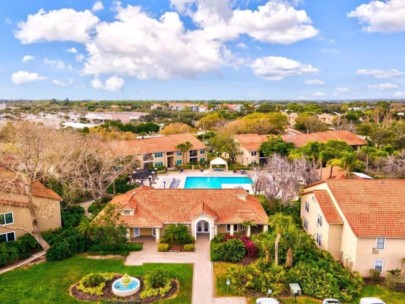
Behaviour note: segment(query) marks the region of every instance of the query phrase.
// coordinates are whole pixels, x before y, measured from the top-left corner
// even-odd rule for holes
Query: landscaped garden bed
[[[158,252],[194,252],[195,250],[194,238],[193,238],[185,225],[180,224],[176,225],[172,224],[165,228],[160,244],[158,246]]]

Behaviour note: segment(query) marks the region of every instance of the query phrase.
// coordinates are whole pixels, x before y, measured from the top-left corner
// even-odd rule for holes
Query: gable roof
[[[343,224],[343,221],[338,212],[335,206],[326,190],[314,190],[313,192],[318,203],[326,219],[329,224]]]
[[[165,224],[174,223],[190,223],[191,219],[201,214],[205,214],[215,219],[216,223],[223,224],[236,224],[241,223],[247,220],[252,220],[259,224],[267,224],[268,218],[258,199],[247,195],[246,200],[240,197],[246,196],[246,191],[239,189],[157,189],[142,186],[125,194],[114,197],[110,204],[117,204],[121,209],[129,208],[134,210],[134,214],[122,216],[123,221],[130,227],[161,227]]]
[[[380,237],[405,238],[405,180],[384,179],[382,180],[358,179],[338,179],[336,180],[329,180],[325,182],[331,191],[339,207],[355,235],[359,237]]]
[[[237,140],[246,150],[251,151],[259,151],[262,143],[265,142],[270,135],[249,134],[238,134],[234,136]]]
[[[131,140],[116,142],[111,142],[110,144],[112,148],[117,155],[122,155],[122,153],[139,154],[147,154],[159,152],[165,152],[180,151],[175,147],[178,145],[184,143],[188,141],[192,144],[191,150],[195,150],[206,149],[205,144],[200,141],[200,140],[190,133],[186,133],[182,134],[175,134],[159,137]],[[121,149],[122,145],[124,145],[126,149]]]

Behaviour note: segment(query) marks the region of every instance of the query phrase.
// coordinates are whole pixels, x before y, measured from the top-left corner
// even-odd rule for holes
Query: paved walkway
[[[153,239],[148,239],[144,241],[143,251],[131,252],[127,258],[125,264],[128,265],[141,265],[145,263],[190,263],[194,264],[193,277],[192,302],[194,304],[225,304],[229,303],[236,304],[245,304],[246,302],[245,298],[213,298],[214,293],[213,288],[213,271],[212,264],[210,260],[209,240],[208,236],[200,236],[199,234],[196,244],[196,251],[192,253],[180,252],[182,253],[166,252],[157,252],[156,244]]]
[[[46,252],[45,251],[41,251],[34,254],[30,257],[17,263],[4,268],[0,269],[0,274],[2,274],[8,272],[17,268],[25,265],[40,257],[44,256]]]

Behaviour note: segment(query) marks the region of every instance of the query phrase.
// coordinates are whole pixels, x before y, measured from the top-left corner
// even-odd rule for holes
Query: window
[[[204,163],[205,161],[205,159],[204,158],[200,158],[200,163]]]
[[[15,232],[7,232],[9,233],[1,234],[0,235],[0,243],[2,242],[6,242],[15,241],[16,239]]]
[[[163,157],[163,152],[159,152],[155,153],[155,158],[159,158]]]
[[[182,160],[176,160],[176,165],[182,165]]]
[[[376,241],[376,248],[380,250],[384,249],[385,247],[385,238],[377,238]]]
[[[256,156],[257,152],[251,152],[251,156]]]
[[[238,230],[238,226],[237,224],[233,224],[233,228],[234,232],[237,232]],[[227,224],[226,229],[227,232],[230,232],[231,226],[231,224]]]
[[[323,220],[322,215],[318,214],[317,224],[322,227],[322,224]]]
[[[305,230],[308,230],[308,220],[306,219],[304,219],[303,226]]]
[[[316,236],[316,241],[319,246],[322,246],[322,236],[321,235],[317,233]]]
[[[204,154],[205,152],[204,148],[203,150],[202,148],[200,151],[200,154]]]
[[[124,209],[123,211],[122,209],[122,214],[125,216],[129,215],[133,215],[131,214],[133,213],[131,209]]]
[[[158,168],[163,166],[163,162],[155,162],[155,167],[159,167]]]
[[[182,154],[182,152],[180,151],[178,151],[176,152],[177,156],[181,156]]]
[[[307,202],[305,202],[305,211],[308,212],[309,212],[309,203]]]
[[[140,229],[138,228],[133,228],[134,237],[136,237],[140,236]]]
[[[9,213],[4,213],[0,214],[0,224],[3,225],[8,224],[12,224],[14,223],[13,218],[13,213],[11,212],[7,212]]]
[[[380,272],[381,274],[383,270],[383,267],[384,261],[380,259],[378,259],[374,261],[374,269]]]

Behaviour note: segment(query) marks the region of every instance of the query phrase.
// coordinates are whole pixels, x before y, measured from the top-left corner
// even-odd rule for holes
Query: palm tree
[[[352,151],[353,152],[343,152],[340,158],[336,158],[329,161],[328,164],[332,166],[339,166],[346,170],[346,175],[349,175],[352,170],[356,168],[360,167],[364,164],[359,160],[358,160],[356,152]]]
[[[270,218],[270,225],[274,230],[277,234],[277,236],[275,242],[275,264],[278,265],[279,258],[278,253],[279,245],[282,235],[289,234],[293,235],[296,234],[297,228],[295,225],[292,217],[281,213],[276,214]],[[292,262],[292,250],[291,245],[289,248],[291,260],[291,264]]]
[[[369,162],[371,154],[375,152],[377,150],[374,147],[370,146],[363,146],[362,148],[361,146],[361,151],[366,157],[366,161],[365,166],[366,164],[366,171],[368,171],[369,167]]]
[[[183,166],[186,162],[186,157],[185,157],[187,152],[191,149],[193,145],[189,142],[187,141],[184,143],[178,144],[176,147],[176,149],[180,150],[182,152],[183,160]]]

